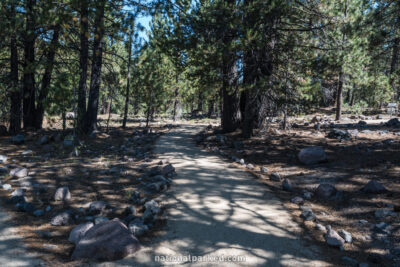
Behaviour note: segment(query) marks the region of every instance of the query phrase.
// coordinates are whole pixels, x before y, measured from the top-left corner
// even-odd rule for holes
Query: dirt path
[[[163,265],[154,261],[156,256],[187,256],[219,257],[240,256],[245,258],[245,262],[206,262],[200,263],[183,259],[176,262],[164,263],[165,265],[183,263],[188,266],[320,266],[329,266],[321,252],[315,246],[309,246],[294,234],[297,225],[292,221],[290,215],[276,198],[246,172],[236,168],[216,156],[206,152],[195,146],[192,137],[200,128],[191,126],[183,126],[161,137],[157,144],[157,152],[161,158],[168,158],[175,167],[178,174],[167,196],[168,216],[167,233],[139,252],[132,257],[115,263],[104,263],[100,266],[152,266]]]
[[[18,236],[15,232],[15,228],[11,227],[11,217],[7,213],[0,209],[0,266],[15,267],[20,267],[24,266],[28,267],[33,266],[43,266],[43,263],[39,259],[35,258],[33,254],[27,252],[22,242],[22,238]]]

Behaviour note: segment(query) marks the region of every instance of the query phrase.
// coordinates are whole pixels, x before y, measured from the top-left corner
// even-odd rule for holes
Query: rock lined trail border
[[[327,262],[327,257],[315,246],[311,246],[301,239],[295,233],[299,226],[291,220],[291,216],[278,199],[245,171],[234,167],[217,156],[202,150],[195,146],[192,136],[201,129],[194,126],[182,126],[166,134],[159,139],[156,145],[156,152],[161,159],[170,159],[178,174],[165,198],[167,208],[167,225],[165,234],[156,238],[144,248],[132,256],[117,262],[103,263],[97,266],[154,266],[183,264],[188,266],[333,266]],[[194,262],[193,256],[201,256],[205,258],[218,260],[224,258],[240,256],[245,262]],[[177,258],[178,262],[155,262],[156,255],[162,260],[168,256],[170,261]],[[188,255],[192,256],[192,261],[185,260]],[[183,261],[179,261],[181,255]]]

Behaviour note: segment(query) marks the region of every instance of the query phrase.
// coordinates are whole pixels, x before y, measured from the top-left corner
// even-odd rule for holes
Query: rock
[[[304,203],[304,199],[300,197],[297,196],[291,199],[291,201],[292,203],[300,205]]]
[[[316,147],[311,147],[305,148],[300,151],[298,155],[298,157],[301,163],[308,165],[313,164],[324,162],[328,159],[327,158],[323,148],[318,146],[314,146]]]
[[[312,221],[316,220],[316,217],[312,210],[306,210],[302,211],[302,212],[300,216],[302,218],[306,221]]]
[[[270,177],[270,180],[275,181],[280,181],[282,180],[279,174],[275,172],[271,173],[269,177]]]
[[[372,180],[368,182],[361,190],[362,191],[365,193],[377,194],[384,193],[388,191],[385,187],[378,182],[374,180]]]
[[[58,214],[54,216],[51,220],[50,224],[54,226],[70,225],[72,222],[72,217],[71,212],[67,211],[65,211],[63,212]]]
[[[77,244],[71,257],[72,260],[88,259],[98,261],[113,261],[121,259],[139,250],[140,246],[139,241],[135,238],[127,227],[118,219],[115,219],[111,221],[101,223],[90,228]]]
[[[109,221],[109,219],[105,217],[96,217],[94,220],[95,225],[96,225],[103,222]]]
[[[21,154],[25,156],[28,155],[33,154],[33,151],[31,150],[26,150],[21,153]]]
[[[360,125],[367,125],[367,122],[362,120],[361,120],[357,123]]]
[[[344,256],[341,259],[341,263],[345,266],[358,267],[359,265],[358,266],[358,261],[350,257]]]
[[[124,215],[127,216],[132,215],[136,215],[137,213],[136,208],[133,206],[127,206],[124,211]]]
[[[13,188],[12,187],[10,184],[3,184],[2,187],[4,190],[9,191]]]
[[[22,178],[27,176],[28,174],[28,170],[25,168],[15,168],[10,171],[10,176],[13,177]]]
[[[325,184],[320,184],[317,188],[315,192],[316,196],[322,199],[327,200],[335,196],[337,192],[336,188],[332,185],[324,183]]]
[[[40,217],[44,215],[44,211],[42,210],[35,210],[33,213],[34,216],[36,217]]]
[[[400,122],[398,118],[393,118],[391,119],[385,123],[385,126],[390,127],[400,127]]]
[[[292,191],[293,189],[291,181],[287,179],[284,179],[282,183],[282,186],[283,190],[288,191]]]
[[[347,140],[351,139],[351,135],[348,131],[337,129],[333,129],[328,133],[327,137],[332,139]]]
[[[29,213],[33,213],[35,209],[34,205],[33,204],[28,202],[23,202],[25,203],[17,203],[17,205],[16,206],[19,211],[27,212]]]
[[[348,232],[342,229],[338,232],[340,236],[344,239],[346,243],[352,243],[352,235]]]
[[[376,116],[376,119],[383,119],[383,115],[380,114]]]
[[[153,176],[162,175],[162,170],[161,166],[154,166],[156,167],[152,167],[149,171],[149,176]]]
[[[7,161],[8,157],[4,155],[0,155],[0,164],[5,164]]]
[[[138,237],[141,236],[146,233],[149,229],[150,228],[146,225],[140,220],[135,220],[129,223],[129,229],[130,231],[133,235]]]
[[[253,170],[255,168],[253,164],[247,164],[246,167],[248,169]]]
[[[382,219],[388,216],[397,217],[397,214],[390,209],[378,209],[380,210],[376,210],[374,214],[377,219]]]
[[[165,176],[167,176],[169,174],[174,172],[175,170],[175,168],[171,165],[173,164],[169,164],[165,166],[162,169],[161,174]]]
[[[145,210],[150,210],[152,214],[157,214],[161,212],[161,210],[158,203],[154,200],[150,200],[152,201],[149,201],[144,204]]]
[[[320,230],[318,231],[326,232],[326,227],[321,224],[316,223],[318,224],[315,225],[315,229]]]
[[[265,167],[260,167],[260,172],[263,173],[267,174],[268,173],[268,169]]]
[[[245,163],[244,159],[240,159],[239,163],[242,165],[245,165]]]
[[[306,190],[303,194],[303,198],[309,200],[312,198],[312,193],[307,191]]]
[[[315,123],[314,125],[314,129],[318,131],[322,130],[321,129],[321,124],[319,123]]]
[[[310,123],[316,123],[321,121],[322,120],[320,116],[315,116],[311,119]]]
[[[359,132],[357,129],[352,129],[354,130],[347,130],[347,132],[348,132],[350,136],[354,138],[358,136]]]
[[[72,229],[69,236],[68,241],[75,244],[76,245],[86,233],[89,229],[90,229],[95,225],[91,222],[87,222],[78,225]]]
[[[12,196],[7,202],[11,204],[25,203],[27,200],[25,196]]]
[[[96,214],[100,213],[106,209],[108,205],[106,202],[102,201],[94,201],[96,202],[92,202],[89,207],[89,213],[92,214]]]
[[[64,201],[69,200],[71,199],[71,195],[68,187],[66,186],[65,186],[57,189],[54,195],[54,200],[57,201]]]
[[[37,141],[37,145],[44,145],[49,143],[49,139],[48,136],[45,135],[43,136]]]
[[[381,223],[375,224],[374,229],[377,232],[386,233],[390,233],[393,228],[390,224],[383,222],[379,222]]]
[[[327,226],[327,230],[328,230],[327,234],[325,236],[326,243],[331,246],[338,247],[342,247],[345,242],[343,238],[334,230],[329,226]]]
[[[22,189],[19,188],[15,190],[11,193],[11,196],[23,196],[25,195],[25,191]]]
[[[18,134],[12,137],[12,143],[18,145],[23,144],[24,142],[24,136],[22,134]]]

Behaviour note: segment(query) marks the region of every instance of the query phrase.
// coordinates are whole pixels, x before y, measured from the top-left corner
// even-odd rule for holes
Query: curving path
[[[217,156],[204,151],[194,145],[192,137],[200,128],[192,126],[182,126],[161,137],[156,145],[156,151],[161,158],[168,158],[175,167],[178,174],[166,197],[166,203],[168,207],[168,214],[167,233],[131,257],[118,262],[98,264],[102,266],[153,266],[182,264],[187,266],[330,266],[323,254],[316,247],[308,245],[293,233],[297,226],[292,220],[289,213],[275,197],[245,171],[235,168]],[[186,255],[208,257],[209,262],[190,261],[184,258],[168,258],[177,262],[155,262],[156,255],[161,256],[173,256]],[[212,260],[220,260],[222,256],[226,261],[231,256],[239,256],[246,262],[212,262]]]

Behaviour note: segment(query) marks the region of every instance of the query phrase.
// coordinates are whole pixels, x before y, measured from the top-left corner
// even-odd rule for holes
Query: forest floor
[[[0,189],[0,196],[1,206],[6,209],[10,216],[3,224],[9,224],[15,226],[14,230],[22,237],[26,246],[29,250],[38,254],[42,260],[50,266],[75,266],[78,262],[71,262],[70,258],[74,245],[68,241],[69,234],[74,225],[60,226],[52,226],[49,222],[54,215],[66,210],[73,211],[77,223],[98,217],[118,218],[122,219],[126,218],[125,208],[132,205],[130,198],[135,190],[140,192],[143,199],[150,200],[156,198],[159,194],[150,190],[146,186],[146,172],[158,163],[152,152],[156,139],[170,129],[156,124],[152,127],[152,133],[143,134],[144,128],[139,127],[139,122],[128,123],[128,128],[124,129],[111,126],[108,132],[98,133],[95,138],[89,138],[82,140],[77,153],[71,148],[63,146],[63,138],[69,131],[63,133],[60,129],[49,128],[39,132],[24,132],[25,142],[20,145],[15,145],[10,142],[10,137],[0,137],[0,155],[8,155],[8,161],[2,167],[9,170],[0,175],[2,185],[8,184],[12,186],[11,190]],[[15,205],[9,202],[11,192],[19,188],[24,189],[27,200],[37,209],[44,211],[43,215],[38,216],[18,210]],[[92,201],[103,201],[113,208],[90,219],[84,211]],[[56,189],[67,185],[71,193],[71,199],[65,202],[53,200]],[[20,178],[12,177],[6,173],[13,168],[28,168],[28,176]],[[159,227],[164,222],[160,220],[150,233],[140,237],[140,241],[144,242],[157,232]],[[49,136],[49,144],[36,144],[42,136]],[[144,200],[135,206],[139,217],[143,209]]]
[[[2,225],[15,225],[13,231],[23,237],[26,247],[50,266],[76,266],[82,263],[69,261],[74,245],[67,240],[73,225],[53,227],[49,223],[53,216],[63,210],[74,210],[78,221],[87,219],[87,215],[81,212],[93,201],[107,201],[113,208],[100,216],[125,218],[124,208],[131,205],[132,192],[138,191],[144,199],[157,199],[165,201],[168,221],[162,218],[149,233],[139,238],[145,248],[126,260],[115,263],[115,266],[129,266],[133,261],[137,265],[149,263],[157,252],[168,254],[185,253],[209,255],[244,253],[253,265],[267,264],[309,266],[314,260],[339,266],[344,255],[361,262],[368,262],[370,266],[397,266],[400,253],[400,184],[398,179],[400,158],[399,129],[386,127],[389,117],[375,118],[345,116],[341,122],[334,122],[331,114],[322,113],[290,120],[295,127],[284,131],[279,129],[279,121],[272,122],[267,130],[248,140],[243,140],[238,132],[226,134],[222,143],[216,120],[186,122],[184,128],[171,131],[156,141],[172,127],[162,127],[163,123],[153,123],[153,133],[145,134],[139,122],[131,122],[126,130],[111,125],[108,132],[98,133],[96,137],[83,140],[77,152],[62,146],[61,130],[49,128],[40,132],[24,132],[25,142],[20,145],[11,144],[9,137],[0,137],[0,155],[8,155],[8,163],[0,165],[1,184],[11,184],[12,190],[0,190],[1,205],[9,214],[2,217]],[[170,190],[161,194],[147,191],[148,171],[165,157],[177,166],[178,175]],[[301,219],[299,205],[290,202],[296,196],[304,197],[305,192],[314,193],[317,186],[322,183],[333,184],[341,193],[332,200],[322,200],[313,196],[303,204],[311,207],[317,218],[315,222]],[[352,234],[353,242],[344,244],[343,251],[326,245],[323,231],[316,229],[316,223],[338,230],[343,229]],[[18,188],[24,188],[26,197],[36,207],[46,211],[39,217],[16,210],[15,205],[8,202],[10,192]],[[323,146],[329,161],[313,165],[302,165],[297,158],[299,150],[311,146]],[[382,194],[366,194],[359,190],[371,180],[378,181],[389,190]],[[348,130],[358,129],[358,134],[348,139],[327,138],[333,128]],[[68,202],[54,201],[54,191],[61,186],[68,186],[72,196]],[[283,179],[289,179],[293,185],[293,191],[283,191],[281,182],[269,179],[270,173],[277,173]],[[29,177],[19,178],[8,176],[9,170],[16,167],[29,169]],[[219,156],[205,152],[194,146],[195,133],[203,128],[201,145]],[[50,144],[40,145],[36,142],[45,135],[50,137]],[[310,123],[315,115],[320,115],[318,125]],[[143,210],[142,204],[135,205],[139,216]],[[232,157],[245,160],[243,165],[234,161]],[[259,167],[267,167],[267,173],[259,171]],[[248,235],[254,232],[265,233],[257,236]],[[193,248],[190,244],[202,244]],[[384,221],[385,229],[379,228]],[[216,126],[205,127],[210,123]]]
[[[343,229],[352,234],[353,242],[345,244],[340,254],[353,258],[360,262],[367,262],[372,266],[398,266],[400,250],[400,220],[399,216],[400,204],[400,143],[400,129],[386,127],[384,123],[390,120],[389,116],[380,117],[346,116],[339,122],[333,122],[333,115],[314,114],[309,116],[292,120],[296,128],[284,131],[279,129],[279,121],[272,123],[266,132],[260,133],[249,140],[243,140],[239,131],[223,135],[227,138],[221,138],[218,127],[209,127],[202,132],[201,145],[221,155],[231,161],[235,158],[244,160],[245,164],[233,163],[236,167],[245,169],[251,173],[277,195],[291,212],[295,221],[302,225],[304,238],[315,241],[328,248],[325,244],[324,232],[316,229],[316,223],[326,226],[330,225],[337,231]],[[300,217],[301,211],[299,205],[290,202],[296,196],[302,197],[306,191],[313,194],[320,183],[327,183],[335,186],[341,194],[330,200],[322,200],[314,196],[305,201],[305,205],[311,207],[316,216],[316,221],[305,221]],[[328,162],[312,165],[305,165],[300,163],[297,157],[300,150],[312,146],[323,146],[328,158]],[[371,180],[377,181],[388,189],[387,193],[370,195],[359,190]],[[347,140],[327,137],[333,128],[345,130],[358,130],[358,135]],[[277,173],[281,179],[289,179],[293,185],[293,190],[289,192],[282,189],[282,182],[270,179],[270,173]],[[310,122],[316,115],[320,116],[319,127]],[[269,173],[262,173],[259,167],[266,167]],[[331,248],[332,253],[338,254],[339,249]],[[378,227],[384,225],[384,230]]]

